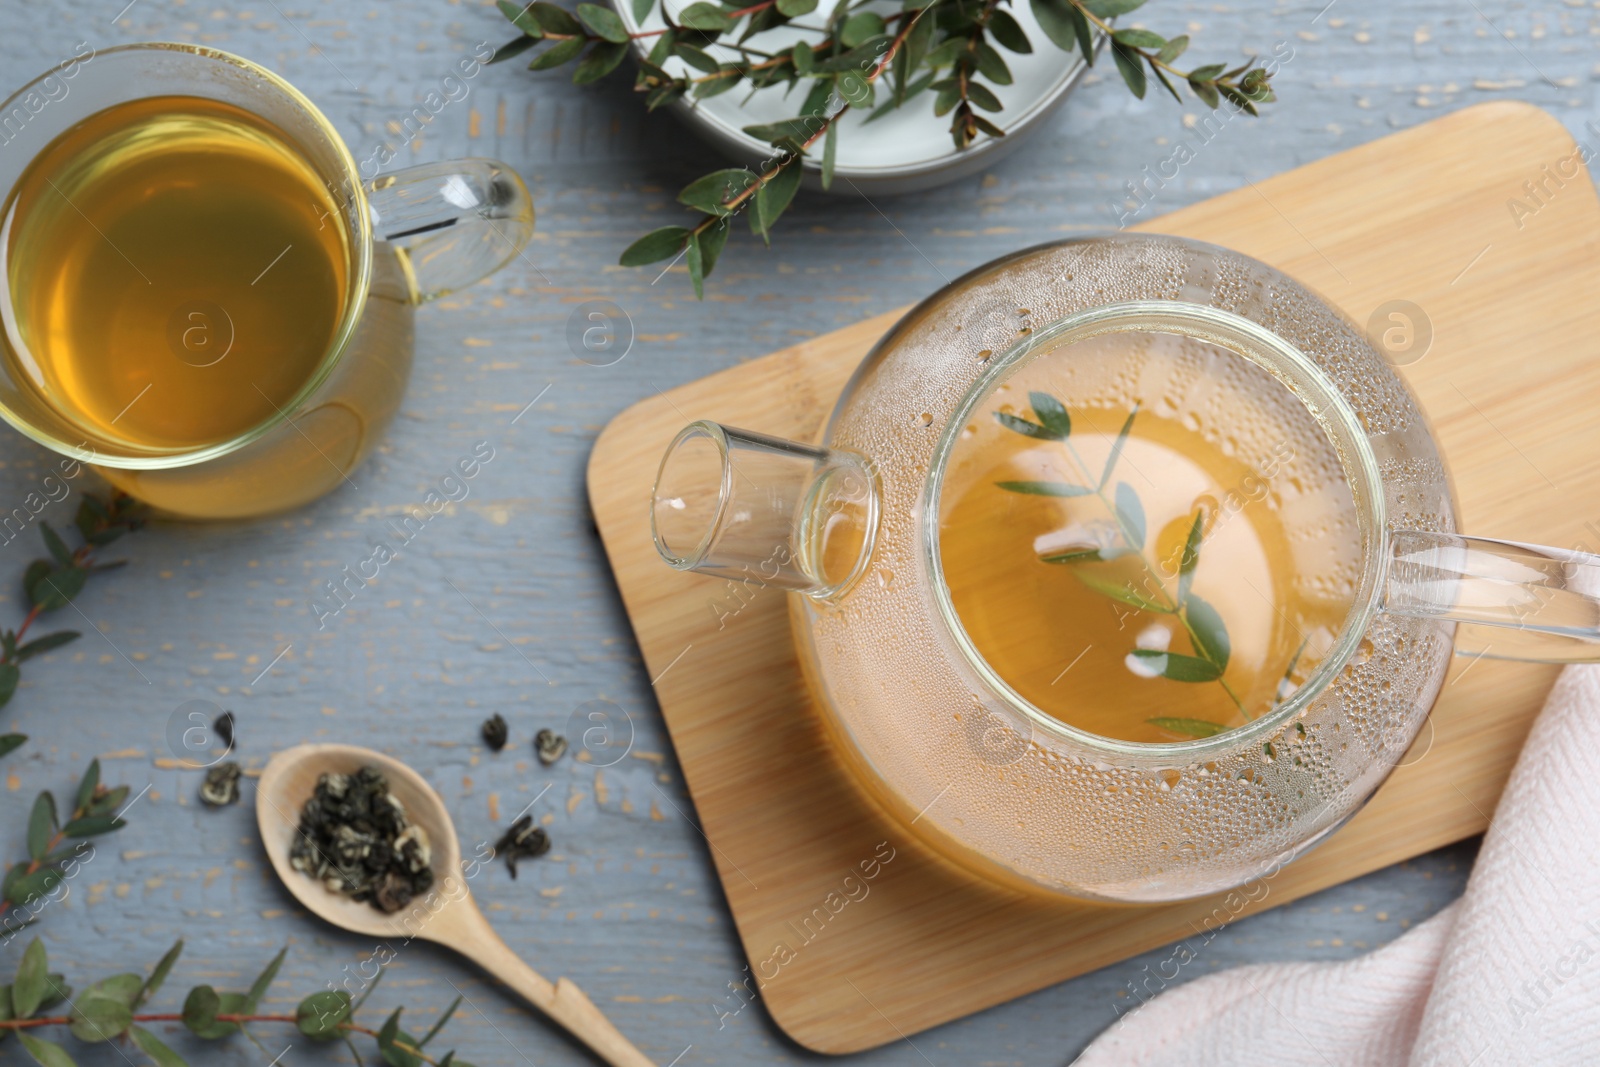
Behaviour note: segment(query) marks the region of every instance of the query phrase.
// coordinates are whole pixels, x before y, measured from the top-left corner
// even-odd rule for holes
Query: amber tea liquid
[[[1189,338],[1163,334],[1112,334],[1084,341],[1035,361],[1012,377],[966,425],[952,455],[941,498],[940,550],[958,619],[981,655],[1019,694],[1053,717],[1101,736],[1140,742],[1173,742],[1221,732],[1264,714],[1301,684],[1331,648],[1352,604],[1361,564],[1361,542],[1353,500],[1333,448],[1305,408],[1269,374],[1237,355]],[[1099,484],[1116,448],[1111,475]]]
[[[31,382],[48,405],[89,441],[157,451],[185,451],[226,441],[283,413],[327,356],[346,306],[349,253],[338,206],[286,135],[262,118],[223,103],[191,97],[163,97],[124,103],[95,114],[64,133],[31,163],[7,202],[3,243],[11,310],[3,348],[15,379]]]

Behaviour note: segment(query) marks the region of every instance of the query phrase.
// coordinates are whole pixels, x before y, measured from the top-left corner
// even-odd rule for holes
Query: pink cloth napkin
[[[1600,666],[1573,666],[1563,672],[1534,728],[1495,813],[1463,897],[1389,945],[1354,960],[1329,964],[1297,963],[1246,966],[1201,978],[1161,995],[1123,1018],[1085,1050],[1074,1067],[1485,1067],[1600,1064]]]

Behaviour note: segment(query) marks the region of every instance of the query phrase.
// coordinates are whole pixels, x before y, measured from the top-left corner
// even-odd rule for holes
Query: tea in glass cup
[[[399,409],[413,358],[413,306],[476,281],[519,255],[533,229],[528,191],[512,169],[489,159],[426,164],[363,181],[345,144],[315,105],[274,74],[235,56],[198,46],[150,43],[109,49],[75,61],[68,90],[50,92],[48,107],[23,108],[57,72],[21,89],[0,113],[25,115],[0,156],[0,188],[9,189],[0,212],[0,416],[38,443],[90,464],[114,485],[170,514],[236,519],[294,508],[346,484]]]

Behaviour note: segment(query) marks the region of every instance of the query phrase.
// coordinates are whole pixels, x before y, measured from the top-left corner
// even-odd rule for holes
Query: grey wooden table
[[[36,929],[72,980],[146,968],[178,936],[189,948],[160,1005],[201,981],[239,989],[286,942],[289,958],[266,1006],[287,1011],[301,995],[344,980],[375,948],[300,914],[263,861],[248,803],[217,813],[196,804],[197,775],[173,766],[168,724],[185,701],[209,700],[237,711],[241,758],[257,768],[273,750],[303,740],[373,743],[414,763],[437,783],[469,845],[530,801],[550,822],[555,852],[512,881],[496,868],[474,887],[505,939],[548,975],[570,975],[657,1061],[685,1065],[808,1061],[756,1007],[728,1015],[744,962],[701,835],[671,807],[652,803],[658,785],[692,811],[588,513],[582,475],[592,439],[611,416],[643,396],[915,299],[987,259],[1049,237],[1104,228],[1126,182],[1169,153],[1198,107],[1132,97],[1096,78],[1036,140],[985,176],[939,192],[881,200],[803,198],[770,251],[739,233],[698,304],[682,276],[616,268],[617,252],[644,229],[683,218],[672,195],[710,163],[671,115],[645,116],[625,74],[586,89],[513,63],[491,68],[399,154],[399,163],[474,154],[504,158],[529,180],[540,226],[524,262],[418,315],[418,362],[406,405],[385,447],[347,487],[293,517],[254,524],[154,527],[125,544],[132,566],[91,586],[80,606],[101,632],[32,666],[3,721],[33,739],[4,762],[2,856],[22,856],[26,807],[42,787],[65,791],[96,754],[110,779],[149,791]],[[1157,0],[1147,15],[1156,29],[1188,26],[1198,55],[1226,57],[1293,46],[1268,117],[1234,125],[1170,182],[1141,217],[1181,206],[1477,101],[1519,96],[1555,112],[1577,134],[1594,113],[1598,13],[1577,1],[1494,5],[1451,0],[1294,2]],[[0,3],[0,81],[7,92],[76,48],[157,39],[203,42],[258,60],[306,90],[365,159],[464,53],[508,38],[506,23],[486,1],[196,3],[177,0]],[[1475,849],[1467,842],[1231,926],[1183,978],[1252,960],[1345,959],[1390,940],[1459,894]],[[870,1064],[1063,1064],[1125,1007],[1155,952],[858,1058]],[[377,1019],[400,1003],[418,1020],[466,997],[441,1043],[477,1064],[587,1064],[585,1053],[447,953],[417,946],[400,949],[366,1013]],[[323,583],[366,555],[385,518],[413,503],[480,439],[497,449],[466,500],[444,514],[320,633],[310,605]],[[545,771],[525,747],[538,726],[564,727],[576,707],[609,700],[634,733],[632,754],[602,773],[568,759]],[[638,343],[622,362],[601,368],[578,359],[566,341],[571,309],[585,300],[612,300],[631,317]],[[291,1043],[283,1064],[350,1062],[348,1051],[316,1048],[282,1026],[261,1029],[266,1054],[238,1038],[196,1053],[194,1063],[265,1064]],[[8,430],[0,454],[0,501],[19,501],[40,480],[50,457]],[[513,724],[513,750],[488,758],[476,738],[478,721],[496,709]],[[17,575],[37,550],[31,535],[0,546],[0,569]],[[85,1064],[123,1064],[121,1051],[105,1045],[80,1055]],[[13,969],[25,937],[0,949],[0,974]],[[0,618],[22,615],[11,577]]]

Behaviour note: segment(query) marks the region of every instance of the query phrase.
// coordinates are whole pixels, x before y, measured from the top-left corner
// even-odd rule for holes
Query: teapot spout
[[[879,517],[879,489],[870,461],[855,453],[806,445],[701,420],[682,429],[664,454],[652,494],[651,521],[653,540],[662,558],[675,568],[792,590],[823,600],[838,598],[865,570],[873,552]]]

